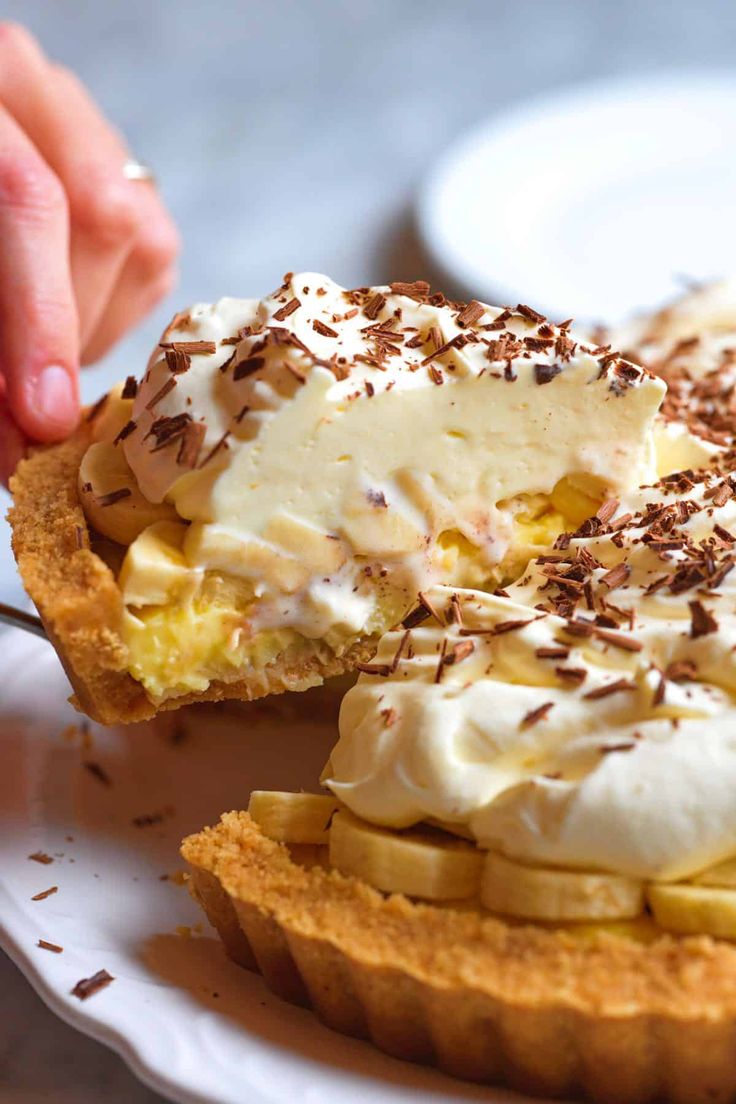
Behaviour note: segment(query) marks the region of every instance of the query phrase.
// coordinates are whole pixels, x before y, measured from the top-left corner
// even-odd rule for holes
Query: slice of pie
[[[235,960],[260,970],[277,994],[312,1006],[331,1028],[371,1038],[382,1049],[475,1080],[503,1082],[542,1096],[582,1094],[604,1102],[736,1100],[736,804],[736,457],[726,451],[706,468],[675,473],[605,505],[533,561],[516,582],[496,594],[441,586],[430,589],[401,625],[382,637],[375,657],[342,702],[340,737],[322,776],[326,794],[253,793],[248,813],[228,813],[217,826],[183,841],[193,890]]]
[[[301,689],[369,661],[380,635],[403,618],[422,591],[433,585],[497,587],[515,576],[530,556],[612,496],[654,475],[651,425],[664,393],[663,383],[606,348],[575,340],[567,324],[553,325],[528,306],[499,309],[478,302],[452,303],[420,282],[346,291],[322,275],[300,274],[260,301],[227,299],[178,314],[156,347],[141,381],[131,378],[96,404],[70,442],[34,453],[13,477],[13,544],[22,576],[69,674],[79,707],[104,723],[135,721],[192,701],[230,697],[248,699],[287,689]]]

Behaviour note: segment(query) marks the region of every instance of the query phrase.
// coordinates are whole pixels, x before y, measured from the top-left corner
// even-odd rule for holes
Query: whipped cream
[[[358,815],[382,825],[402,827],[430,817],[468,831],[483,845],[529,862],[608,871],[656,880],[683,879],[736,853],[736,655],[736,514],[735,481],[714,467],[673,476],[609,503],[573,537],[559,539],[557,548],[530,565],[521,580],[498,595],[436,587],[426,595],[423,621],[385,635],[369,671],[345,697],[340,718],[340,738],[326,769],[324,783]]]
[[[347,291],[320,274],[290,275],[275,293],[259,301],[230,299],[194,307],[176,318],[152,356],[121,442],[139,488],[149,502],[169,502],[189,525],[181,551],[192,572],[220,571],[249,580],[258,601],[249,620],[251,631],[288,626],[311,638],[359,633],[376,624],[377,578],[394,589],[393,606],[407,608],[417,590],[442,580],[461,585],[486,579],[505,555],[512,537],[512,512],[504,504],[520,494],[550,493],[561,479],[575,476],[616,493],[654,474],[651,423],[664,391],[661,382],[607,350],[581,342],[525,306],[504,310],[479,303],[452,304],[420,282]],[[449,573],[436,545],[443,532],[473,553],[472,571]]]
[[[736,426],[734,392],[736,385],[736,280],[727,280],[697,288],[655,313],[638,318],[611,332],[607,337],[636,361],[665,380],[668,390],[658,420],[658,433],[682,441],[686,433],[696,436],[711,455],[720,448],[733,446]],[[680,466],[687,466],[692,461],[684,461]],[[677,470],[675,462],[668,470]]]

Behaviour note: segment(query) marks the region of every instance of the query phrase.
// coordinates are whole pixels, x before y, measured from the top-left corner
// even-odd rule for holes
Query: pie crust
[[[690,1104],[736,1101],[736,945],[706,937],[659,936],[647,944],[603,931],[581,937],[560,929],[508,923],[480,911],[415,903],[402,895],[385,896],[356,879],[318,865],[308,867],[295,862],[286,846],[268,839],[246,812],[224,814],[219,825],[185,839],[181,851],[190,868],[190,889],[217,930],[229,955],[243,966],[260,971],[271,990],[290,1002],[310,1006],[327,1025],[343,1033],[366,1038],[396,1057],[438,1066],[447,1073],[470,1080],[504,1084],[538,1096],[587,1096],[604,1104],[629,1104],[654,1100]]]
[[[74,435],[64,443],[36,450],[21,462],[9,485],[14,499],[8,516],[12,529],[13,550],[25,588],[36,605],[49,638],[58,654],[75,693],[71,699],[76,708],[103,724],[131,723],[148,719],[161,710],[169,710],[197,702],[228,699],[249,700],[289,690],[299,690],[354,669],[356,663],[372,658],[377,640],[370,638],[359,641],[339,656],[318,641],[305,659],[303,646],[296,661],[288,648],[277,660],[234,681],[213,681],[205,692],[184,694],[155,705],[142,686],[128,672],[128,653],[120,631],[124,603],[113,572],[97,551],[97,535],[88,528],[77,490],[78,471],[83,456],[92,440],[92,426],[84,421]]]

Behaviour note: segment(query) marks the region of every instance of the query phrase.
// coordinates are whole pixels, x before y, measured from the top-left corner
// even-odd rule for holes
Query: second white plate
[[[420,231],[434,262],[470,294],[495,302],[527,302],[557,318],[616,321],[630,313],[656,305],[682,290],[683,280],[708,280],[732,274],[736,252],[736,77],[683,72],[641,80],[619,80],[582,85],[526,102],[478,127],[446,152],[429,177],[419,200]]]

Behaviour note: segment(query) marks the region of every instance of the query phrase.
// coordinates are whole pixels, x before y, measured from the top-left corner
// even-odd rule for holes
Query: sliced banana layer
[[[460,839],[444,838],[438,831],[415,829],[400,834],[375,827],[342,810],[334,815],[329,834],[329,864],[345,873],[355,875],[374,887],[386,892],[395,892],[430,900],[459,900],[478,894],[484,855],[475,846]]]
[[[611,874],[570,871],[527,866],[490,852],[485,861],[481,889],[481,900],[486,907],[493,911],[522,918],[551,921],[617,920],[636,917],[644,910],[644,884],[638,880]]]
[[[339,803],[330,796],[313,794],[273,791],[252,791],[247,811],[268,837],[276,841],[302,845],[324,845],[328,843],[330,821]]]
[[[288,844],[295,860],[306,865],[326,865],[355,876],[379,890],[427,900],[460,903],[478,900],[490,911],[523,920],[576,924],[576,929],[591,935],[602,929],[647,942],[663,930],[683,934],[704,934],[736,940],[736,860],[728,860],[706,871],[689,884],[646,884],[636,879],[612,874],[536,867],[516,862],[494,852],[482,852],[475,844],[428,825],[398,832],[377,827],[353,815],[329,795],[274,791],[252,791],[248,811],[269,838]],[[653,916],[645,915],[645,900]]]
[[[650,885],[647,893],[648,903],[658,924],[667,931],[683,934],[698,934],[736,940],[736,890],[699,885]]]

